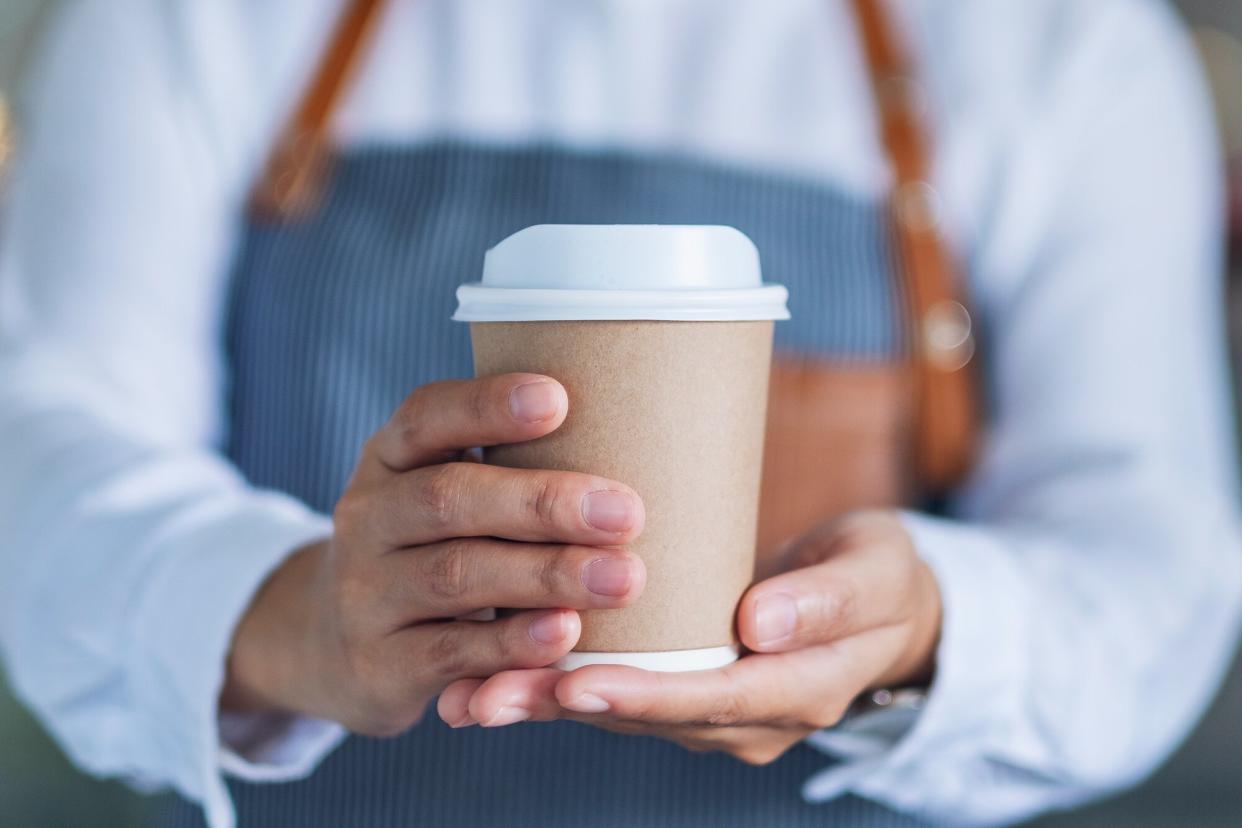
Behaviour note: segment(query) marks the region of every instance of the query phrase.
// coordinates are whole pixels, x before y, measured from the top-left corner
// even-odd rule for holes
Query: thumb
[[[744,645],[756,652],[782,652],[827,643],[902,620],[912,591],[914,556],[910,555],[895,564],[894,557],[882,548],[860,546],[811,566],[783,573],[755,584],[743,597],[738,610],[739,635]]]

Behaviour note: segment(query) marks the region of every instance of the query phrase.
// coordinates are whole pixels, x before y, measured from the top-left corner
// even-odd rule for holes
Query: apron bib
[[[230,457],[255,485],[283,490],[328,513],[344,489],[363,442],[417,385],[473,375],[468,326],[450,321],[456,285],[478,277],[485,249],[524,226],[542,223],[730,224],[753,238],[761,253],[765,278],[789,287],[793,320],[776,326],[778,349],[858,365],[894,361],[901,347],[893,246],[885,203],[862,200],[828,184],[672,157],[568,151],[558,147],[504,147],[447,142],[410,147],[374,147],[345,154],[337,161],[319,210],[306,221],[250,225],[234,273],[227,341],[232,380]],[[283,784],[229,783],[242,826],[269,828],[526,825],[553,828],[588,826],[908,826],[925,824],[852,796],[813,806],[800,797],[802,783],[834,760],[802,744],[769,766],[753,767],[721,754],[696,754],[654,738],[617,735],[572,722],[451,730],[431,710],[416,728],[392,740],[351,737],[306,780]],[[171,797],[156,820],[164,826],[203,826],[198,808]]]

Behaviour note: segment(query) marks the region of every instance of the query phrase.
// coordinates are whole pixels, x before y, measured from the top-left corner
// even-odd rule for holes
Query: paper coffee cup
[[[593,663],[617,663],[664,671],[708,669],[735,661],[738,651],[734,620],[737,603],[753,577],[762,452],[774,321],[788,318],[785,288],[762,282],[758,251],[745,235],[729,226],[537,225],[510,236],[487,253],[482,281],[460,286],[455,319],[470,322],[477,376],[528,371],[554,377],[566,387],[570,402],[567,421],[554,433],[530,442],[486,449],[486,462],[512,467],[581,471],[625,482],[639,493],[647,510],[644,533],[629,547],[647,565],[647,586],[638,601],[624,609],[583,611],[583,633],[574,651],[557,664],[566,670]]]

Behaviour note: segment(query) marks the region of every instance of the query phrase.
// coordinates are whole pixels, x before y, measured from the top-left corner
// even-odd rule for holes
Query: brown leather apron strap
[[[908,308],[915,412],[913,425],[914,467],[911,471],[917,490],[924,495],[944,493],[968,471],[973,461],[979,417],[971,317],[962,284],[938,228],[938,198],[929,183],[929,146],[913,72],[882,0],[852,0],[864,45],[876,106],[879,131],[895,179],[889,202]],[[306,93],[273,148],[268,164],[252,192],[251,207],[260,216],[277,219],[302,215],[314,208],[331,159],[330,126],[332,115],[355,72],[384,7],[386,0],[350,0]]]
[[[920,109],[923,104],[911,65],[882,0],[853,0],[868,64],[880,134],[894,178],[890,199],[893,231],[900,255],[906,296],[915,399],[914,447],[916,484],[923,495],[944,493],[968,472],[973,462],[979,425],[979,401],[975,368],[972,319],[962,282],[940,232],[938,196],[930,184],[930,145]]]
[[[386,0],[349,0],[337,24],[327,48],[301,101],[275,143],[262,173],[251,193],[250,204],[252,211],[260,217],[275,219],[290,218],[305,214],[313,209],[324,184],[332,154],[330,130],[332,117],[359,65],[386,4]]]

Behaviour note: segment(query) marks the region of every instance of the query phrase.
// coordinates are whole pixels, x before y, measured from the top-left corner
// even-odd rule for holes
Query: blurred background
[[[1137,790],[1086,810],[1039,820],[1036,828],[1084,828],[1098,826],[1137,828],[1237,828],[1242,822],[1242,661],[1238,661],[1213,708],[1184,747],[1161,771]],[[94,780],[77,773],[38,727],[9,696],[0,673],[0,825],[52,828],[63,826],[116,826],[140,823],[145,801],[119,784]],[[1181,0],[1177,4],[1193,29],[1217,99],[1231,203],[1231,251],[1230,306],[1236,386],[1242,364],[1242,263],[1242,4],[1233,0]],[[20,120],[12,110],[11,93],[54,0],[0,0],[0,172],[8,146],[19,139]]]

